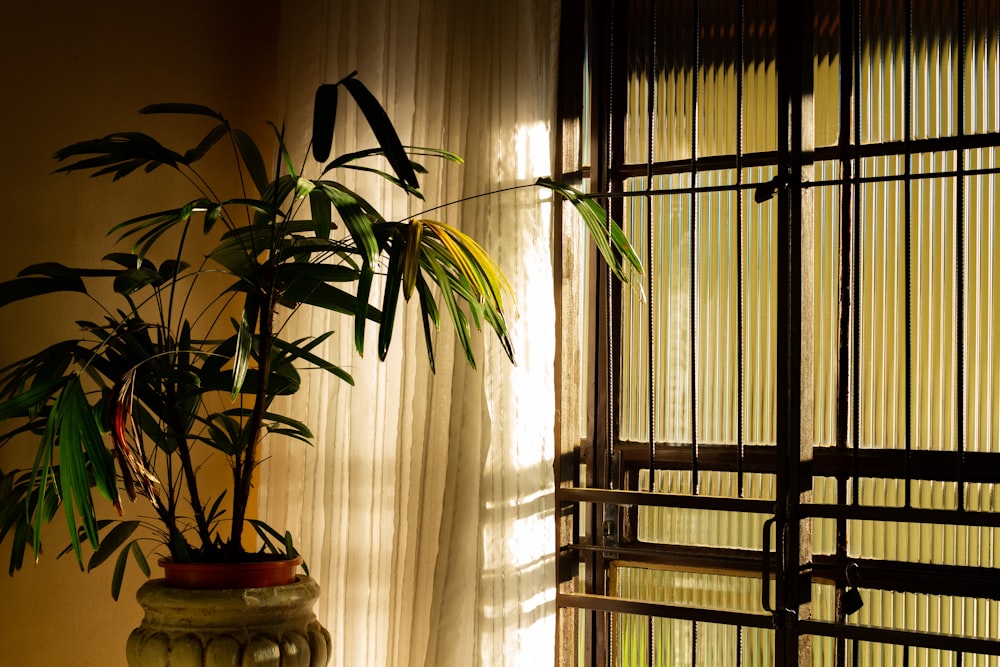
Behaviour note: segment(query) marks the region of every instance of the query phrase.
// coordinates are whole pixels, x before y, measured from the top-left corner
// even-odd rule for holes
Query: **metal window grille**
[[[606,202],[646,261],[640,285],[617,286],[598,268],[588,278],[593,361],[582,364],[595,392],[563,391],[564,414],[593,414],[563,431],[559,462],[559,663],[589,665],[1000,665],[1000,221],[1000,5],[992,0],[630,0],[566,4],[564,11],[561,104],[564,177],[581,179]]]

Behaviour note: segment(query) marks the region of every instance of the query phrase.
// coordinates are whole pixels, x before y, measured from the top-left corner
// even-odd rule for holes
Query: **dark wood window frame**
[[[593,429],[587,444],[562,442],[558,461],[559,553],[559,664],[613,664],[616,618],[621,614],[674,619],[773,629],[777,665],[811,664],[811,638],[834,637],[838,664],[856,664],[859,641],[922,648],[939,649],[950,654],[1000,655],[997,636],[971,636],[852,624],[844,607],[844,596],[857,585],[867,590],[1000,599],[998,568],[850,557],[845,540],[849,521],[905,522],[1000,529],[1000,513],[966,510],[962,495],[968,484],[1000,484],[1000,453],[968,450],[959,427],[956,447],[946,451],[923,450],[910,443],[890,449],[859,446],[859,364],[861,296],[852,278],[862,271],[861,191],[868,184],[891,181],[908,191],[925,178],[953,178],[957,184],[957,311],[963,312],[964,185],[969,178],[995,176],[998,168],[965,165],[966,153],[1000,147],[999,128],[967,133],[965,76],[957,77],[956,132],[923,138],[913,130],[908,100],[904,135],[895,141],[861,141],[862,107],[856,87],[860,79],[861,29],[869,3],[862,0],[782,2],[733,0],[732,38],[739,41],[740,64],[752,28],[747,10],[764,8],[776,33],[778,136],[776,150],[698,157],[696,121],[688,160],[625,162],[625,83],[629,35],[643,30],[642,40],[653,50],[673,30],[689,30],[697,36],[717,18],[708,14],[724,2],[693,2],[688,26],[661,26],[656,8],[666,1],[601,2],[596,0],[564,6],[560,105],[563,178],[586,180],[621,220],[624,198],[686,194],[696,201],[698,172],[734,168],[739,201],[777,199],[777,399],[781,408],[773,445],[746,444],[741,434],[731,443],[699,443],[696,435],[686,442],[624,441],[618,434],[622,293],[602,269],[595,270],[592,295],[595,327]],[[811,385],[812,343],[802,335],[803,309],[815,276],[802,254],[811,250],[812,198],[824,186],[833,186],[840,195],[840,299],[836,434],[834,446],[813,446],[810,406],[800,387]],[[622,560],[650,567],[775,577],[775,592],[764,592],[758,612],[726,611],[702,606],[624,599],[609,591],[608,570]],[[638,507],[668,507],[698,511],[765,513],[764,550],[646,543],[637,538]],[[835,145],[815,146],[812,133],[812,66],[823,21],[835,21],[840,78],[840,139]],[[698,494],[698,474],[705,471],[776,474],[774,499],[730,498]],[[907,495],[901,508],[860,503],[855,491],[863,479],[903,479]],[[687,494],[667,494],[639,490],[638,479],[642,469],[689,471],[695,481]],[[916,479],[956,483],[957,507],[923,507],[911,502],[909,490]],[[690,174],[688,187],[626,194],[622,184],[629,178],[673,173]],[[831,621],[811,618],[809,587],[819,580],[836,586],[836,615]],[[954,2],[958,71],[965,72],[966,32],[983,2]],[[904,29],[905,53],[914,53],[922,1],[895,0]],[[813,554],[810,535],[813,520],[835,521],[838,547],[832,554]],[[954,153],[953,166],[928,174],[911,171],[911,155]],[[905,165],[900,174],[872,176],[863,170],[865,160],[898,156]],[[817,502],[811,496],[814,477],[837,479],[837,502]],[[773,165],[776,176],[769,182],[742,181],[742,169],[757,165]],[[957,344],[957,422],[963,425],[963,343]],[[820,177],[814,167],[821,162],[837,163],[840,172],[833,178]],[[702,55],[696,38],[690,58],[696,72]],[[910,230],[911,196],[906,194],[902,212]],[[648,59],[650,81],[656,78],[657,54]],[[656,663],[655,648],[649,641],[645,664]],[[915,76],[907,74],[905,96],[910,99]],[[589,93],[592,103],[586,117],[578,112]],[[737,413],[742,420],[744,395],[740,382]],[[956,338],[962,342],[964,319],[958,316]],[[691,395],[697,397],[695,372],[691,374]],[[849,567],[864,574],[849,582]],[[698,647],[694,639],[691,660],[696,663]],[[578,148],[585,143],[590,149],[585,159]],[[906,275],[913,276],[906,250]],[[912,321],[907,297],[906,327]],[[913,409],[907,394],[906,415]]]

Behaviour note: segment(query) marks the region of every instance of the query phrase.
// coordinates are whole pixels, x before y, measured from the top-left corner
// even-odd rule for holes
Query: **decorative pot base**
[[[317,621],[312,609],[319,596],[319,585],[309,577],[301,576],[295,584],[262,588],[197,590],[168,587],[162,579],[149,581],[140,588],[137,598],[146,613],[141,625],[131,633],[127,643],[127,660],[130,667],[325,667],[330,654],[330,635]]]

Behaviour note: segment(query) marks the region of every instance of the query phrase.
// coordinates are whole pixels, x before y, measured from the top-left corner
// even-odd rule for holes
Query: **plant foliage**
[[[10,573],[21,568],[26,551],[39,555],[42,526],[62,514],[70,535],[67,550],[84,567],[83,544],[93,549],[87,568],[115,560],[113,594],[117,597],[128,558],[149,574],[140,524],[146,523],[173,559],[181,561],[243,560],[243,532],[249,521],[267,552],[295,553],[290,537],[246,515],[253,474],[268,434],[278,434],[309,443],[313,437],[306,423],[275,410],[274,400],[299,390],[302,369],[316,369],[351,384],[351,374],[322,356],[321,346],[331,332],[293,340],[282,338],[286,318],[298,308],[319,308],[352,317],[357,351],[362,352],[369,327],[376,327],[380,359],[389,351],[399,302],[417,297],[429,362],[434,365],[434,335],[445,312],[470,364],[474,364],[472,331],[488,324],[511,360],[514,355],[506,324],[512,292],[497,264],[476,241],[452,225],[429,219],[387,220],[373,204],[344,184],[342,174],[361,172],[422,199],[417,174],[426,171],[416,158],[460,159],[444,150],[404,147],[382,106],[354,74],[317,90],[312,148],[320,176],[312,180],[295,167],[281,130],[274,126],[277,156],[272,176],[255,141],[216,111],[202,105],[169,103],[146,106],[141,114],[202,117],[207,132],[189,150],[172,150],[142,132],[121,132],[68,146],[56,152],[60,172],[81,172],[118,179],[163,168],[177,172],[192,184],[192,196],[175,208],[139,215],[113,226],[108,233],[130,250],[107,253],[100,268],[76,268],[55,261],[32,265],[0,285],[0,306],[64,291],[91,298],[97,306],[93,320],[76,322],[72,336],[0,369],[0,446],[34,448],[32,468],[0,472],[0,540],[10,537]],[[640,266],[622,231],[594,201],[566,185],[543,179],[527,187],[546,187],[562,195],[580,211],[598,250],[622,279],[623,265]],[[371,127],[377,146],[329,159],[339,99],[352,98]],[[243,190],[233,197],[220,197],[199,170],[200,161],[214,150],[231,152]],[[233,477],[227,489],[206,488],[198,466],[206,450],[228,458]],[[149,501],[154,520],[99,520],[96,502],[108,502],[123,515],[121,496]],[[188,264],[190,238],[200,233],[215,247],[195,264]],[[110,283],[117,302],[98,300],[98,283]],[[227,276],[222,287],[207,274]]]

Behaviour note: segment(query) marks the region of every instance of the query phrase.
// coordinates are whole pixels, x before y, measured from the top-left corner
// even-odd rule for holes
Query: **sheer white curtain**
[[[317,611],[334,638],[333,665],[551,665],[554,642],[553,474],[555,310],[553,300],[550,198],[539,190],[528,189],[434,212],[431,216],[462,226],[495,254],[514,286],[518,313],[510,312],[518,365],[510,365],[491,333],[479,342],[478,370],[469,369],[443,323],[437,342],[437,374],[430,373],[419,323],[412,309],[401,319],[389,360],[380,365],[373,345],[361,360],[354,354],[350,321],[314,316],[294,323],[304,332],[338,331],[329,348],[355,376],[354,388],[315,372],[296,409],[315,431],[317,446],[311,450],[294,443],[273,448],[261,472],[259,501],[264,519],[293,531],[324,593]],[[446,148],[465,157],[465,166],[433,164],[422,182],[428,202],[406,201],[356,181],[352,184],[396,219],[436,204],[551,174],[550,121],[554,115],[558,11],[557,0],[511,0],[501,3],[471,3],[466,0],[282,0],[282,90],[293,147],[307,143],[315,86],[355,71],[385,105],[405,143]],[[338,151],[372,144],[363,120],[343,109],[336,130]]]

